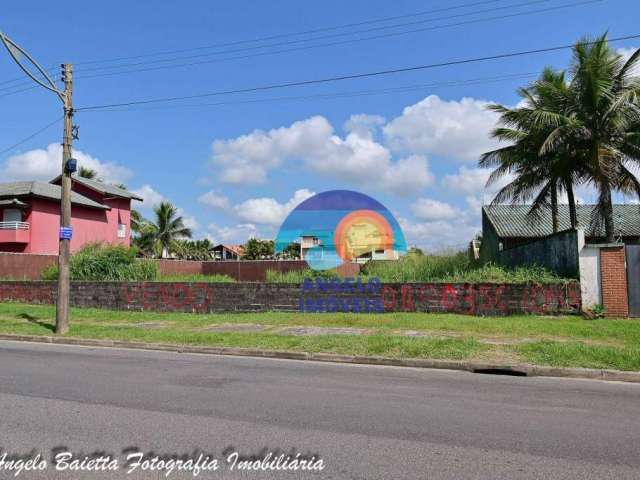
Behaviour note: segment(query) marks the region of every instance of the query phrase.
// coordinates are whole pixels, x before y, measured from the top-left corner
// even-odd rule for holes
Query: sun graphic
[[[354,211],[343,217],[336,228],[334,236],[334,243],[337,253],[343,261],[350,261],[363,255],[375,252],[383,252],[387,254],[392,254],[394,239],[393,230],[386,218],[375,211],[362,209]]]

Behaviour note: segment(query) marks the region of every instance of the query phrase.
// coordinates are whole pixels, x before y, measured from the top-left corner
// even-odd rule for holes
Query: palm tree
[[[554,152],[570,146],[580,158],[586,169],[589,183],[596,187],[599,193],[597,207],[594,211],[594,219],[597,224],[604,220],[606,242],[614,241],[614,225],[612,199],[612,191],[617,190],[626,194],[635,192],[640,198],[640,183],[629,169],[630,165],[640,165],[640,78],[633,73],[640,61],[640,48],[627,60],[610,48],[605,34],[594,41],[585,39],[574,46],[571,70],[573,77],[570,87],[571,97],[571,106],[567,114],[558,119],[556,127],[547,139],[543,148],[543,152]]]
[[[177,208],[168,202],[164,201],[154,208],[155,221],[149,224],[149,231],[152,232],[156,251],[160,253],[161,258],[167,258],[177,240],[191,237],[192,233],[191,229],[185,227],[182,216],[179,216]]]
[[[96,179],[97,175],[96,171],[90,168],[82,166],[80,166],[78,170],[78,176],[83,178],[90,179],[88,180]]]
[[[493,130],[493,137],[510,144],[482,155],[480,162],[481,167],[496,167],[486,184],[491,185],[504,176],[514,175],[514,179],[497,193],[492,203],[523,203],[533,199],[529,214],[531,220],[537,219],[543,209],[551,209],[552,231],[557,232],[559,228],[558,207],[558,195],[567,193],[570,213],[570,224],[574,229],[577,225],[577,218],[573,186],[580,177],[580,167],[574,161],[571,151],[567,149],[543,153],[542,148],[554,128],[548,124],[550,118],[566,113],[569,103],[569,92],[564,72],[546,68],[540,78],[527,88],[521,88],[518,92],[525,102],[521,107],[509,108],[499,105],[492,105],[488,108],[501,114],[500,122],[502,126]]]
[[[607,243],[614,240],[612,192],[616,190],[626,194],[633,193],[640,197],[640,184],[629,168],[640,164],[640,79],[633,74],[640,61],[640,49],[626,61],[608,46],[606,34],[594,41],[585,38],[574,46],[571,70],[571,81],[567,84],[560,73],[546,72],[531,88],[520,91],[526,101],[525,107],[516,110],[497,106],[491,107],[502,114],[501,121],[507,128],[497,129],[494,133],[497,137],[514,143],[508,147],[484,154],[480,165],[497,167],[490,179],[490,183],[508,173],[515,173],[517,179],[498,193],[497,200],[524,201],[537,193],[532,212],[548,204],[553,211],[559,192],[566,192],[569,199],[572,226],[576,225],[577,219],[573,197],[573,185],[584,182],[593,185],[599,192],[598,203],[593,212],[594,225],[604,222]],[[558,225],[556,212],[554,224]]]

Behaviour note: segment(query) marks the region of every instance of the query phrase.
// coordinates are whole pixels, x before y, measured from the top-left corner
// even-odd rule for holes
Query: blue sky
[[[379,199],[398,216],[410,244],[433,249],[463,246],[480,227],[480,205],[492,195],[482,188],[487,173],[476,168],[477,155],[494,145],[487,135],[496,120],[485,108],[487,101],[513,105],[519,100],[514,90],[546,66],[567,67],[570,51],[555,52],[311,86],[77,113],[75,121],[81,128],[75,154],[80,163],[97,169],[105,180],[123,182],[148,200],[139,208],[148,216],[153,203],[164,197],[179,207],[197,235],[222,242],[243,242],[249,236],[273,238],[288,211],[313,192],[342,188],[357,190]],[[569,44],[586,34],[596,35],[608,30],[611,37],[637,34],[640,4],[632,0],[607,0],[589,3],[570,0],[420,1],[394,0],[300,2],[291,0],[236,2],[191,1],[182,3],[153,1],[65,2],[66,8],[49,1],[12,2],[3,7],[0,28],[47,67],[66,61],[75,63],[74,99],[76,107],[204,93],[417,65]],[[4,113],[0,133],[0,151],[16,143],[62,115],[58,99],[40,88],[14,93],[29,86],[28,80],[2,83],[22,76],[4,50],[0,55],[0,105]],[[57,170],[61,123],[0,156],[2,180],[52,178]],[[213,48],[202,48],[274,36],[278,38]],[[638,40],[615,43],[615,47],[629,49],[640,45]],[[422,30],[374,39],[363,38],[410,30]],[[322,32],[284,37],[280,35],[318,29]],[[327,30],[354,22],[360,26]],[[589,192],[582,191],[582,200],[589,201]]]

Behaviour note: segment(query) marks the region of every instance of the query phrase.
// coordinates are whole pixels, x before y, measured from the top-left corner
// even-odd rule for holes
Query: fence
[[[222,274],[227,275],[239,281],[265,281],[268,269],[282,272],[307,269],[306,261],[268,261],[193,261],[158,259],[158,264],[161,275],[193,275],[202,274],[207,275]],[[0,252],[0,278],[15,279],[40,280],[42,272],[46,267],[57,262],[57,255],[24,254]]]
[[[74,306],[121,310],[206,313],[213,312],[290,311],[321,312],[349,311],[354,312],[443,312],[479,315],[540,314],[577,313],[581,309],[580,286],[577,282],[553,284],[464,284],[443,283],[369,284],[365,286],[357,283],[330,282],[320,285],[310,283],[311,288],[294,284],[234,283],[93,282],[71,282],[71,301]],[[0,286],[0,301],[11,301],[41,304],[54,304],[57,292],[55,282],[1,281]]]

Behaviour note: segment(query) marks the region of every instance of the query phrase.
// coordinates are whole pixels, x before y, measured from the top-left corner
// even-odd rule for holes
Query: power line
[[[1,98],[28,91],[36,88],[40,86],[36,84],[34,85],[33,86],[34,81],[30,81],[31,85],[25,88],[23,88],[16,90],[10,91],[7,93],[0,94],[0,98]]]
[[[106,59],[75,62],[76,66],[81,65],[112,62],[172,54],[240,45],[250,43],[255,43],[289,37],[307,35],[361,26],[371,24],[425,15],[433,13],[437,13],[493,3],[497,3],[504,0],[486,0],[476,2],[429,10],[394,16],[356,22],[330,27],[325,27],[302,31],[279,34],[252,39],[242,40],[213,44],[203,46],[172,50],[167,50],[158,52]]]
[[[41,128],[27,137],[23,139],[11,146],[5,149],[0,151],[0,155],[3,155],[17,147],[25,143],[48,129],[62,120],[62,116],[57,118],[57,119]]]
[[[364,78],[389,75],[408,72],[451,66],[524,56],[534,54],[545,53],[573,48],[574,44],[520,51],[494,55],[407,67],[369,72],[316,79],[290,82],[238,89],[183,96],[179,96],[140,100],[135,100],[118,103],[81,107],[75,110],[82,111],[95,110],[107,108],[158,103],[174,102],[176,101],[224,95],[272,90],[291,87],[312,85]],[[614,42],[640,38],[640,33],[626,36],[609,39],[609,42]],[[584,42],[585,46],[596,42]]]
[[[376,31],[392,29],[422,24],[442,20],[446,20],[496,11],[520,7],[524,7],[536,4],[547,3],[554,0],[528,0],[528,1],[506,5],[489,9],[469,12],[441,17],[431,18],[419,20],[407,23],[379,26],[357,31],[336,33],[322,36],[281,42],[262,45],[257,45],[230,50],[226,50],[219,52],[201,53],[187,56],[183,56],[117,65],[79,69],[76,71],[83,72],[110,69],[125,68],[184,60],[244,52],[253,50],[291,45],[316,41],[345,36],[364,34]]]
[[[170,105],[151,106],[135,108],[127,107],[115,107],[102,110],[88,110],[89,113],[94,112],[126,112],[140,110],[148,110],[172,108],[196,108],[203,107],[276,102],[321,99],[348,98],[403,93],[443,87],[463,86],[492,83],[517,79],[532,78],[536,76],[536,73],[531,72],[488,77],[484,77],[464,80],[404,86],[382,89],[375,89],[345,92],[333,92],[321,94],[265,98],[209,103],[205,103]]]
[[[303,46],[267,52],[262,52],[244,55],[222,58],[209,59],[191,62],[163,65],[119,71],[84,75],[80,74],[76,78],[92,78],[114,76],[126,74],[136,73],[193,66],[220,62],[232,60],[252,58],[263,56],[280,54],[306,50],[317,48],[328,47],[379,39],[395,37],[404,35],[453,27],[486,22],[552,11],[595,3],[599,3],[605,0],[585,0],[579,2],[571,3],[553,7],[485,18],[477,19],[399,32],[392,32],[354,39],[350,39],[331,42],[320,44]],[[536,0],[539,1],[549,1],[547,0]]]
[[[173,54],[194,51],[253,43],[290,37],[325,32],[383,22],[441,12],[500,2],[501,0],[485,0],[476,2],[448,7],[377,19],[363,21],[331,27],[325,27],[316,29],[297,32],[280,34],[248,40],[242,40],[211,45],[143,54],[106,59],[75,62],[75,66],[104,63]],[[0,86],[7,84],[24,81],[24,77],[0,81]],[[49,73],[58,71],[59,66],[53,66],[45,70]],[[97,67],[102,69],[124,67],[127,65],[111,65],[113,66]],[[83,71],[96,70],[94,69],[86,69]],[[16,87],[20,85],[13,85],[10,88]]]

